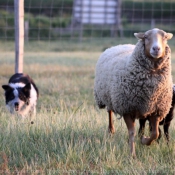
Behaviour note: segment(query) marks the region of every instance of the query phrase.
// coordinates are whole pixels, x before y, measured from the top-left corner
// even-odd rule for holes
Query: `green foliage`
[[[55,34],[52,29],[53,28],[63,28],[67,27],[70,23],[70,17],[67,17],[65,14],[65,17],[61,17],[57,16],[51,18],[44,15],[37,15],[35,16],[31,14],[27,13],[25,13],[24,19],[29,22],[29,38],[35,39],[42,38],[49,38],[50,36],[50,39],[55,38]],[[14,14],[4,10],[0,10],[0,37],[4,38],[8,38],[14,39],[14,33],[15,35],[14,28]]]
[[[167,2],[167,1],[130,1],[123,1],[122,4],[122,13],[127,16],[128,20],[133,19],[131,18],[136,19],[140,18],[143,19],[161,19],[159,18],[167,19],[165,18],[169,19],[170,17],[173,18],[175,17],[175,11],[173,10],[175,7],[175,2],[171,1]]]
[[[26,14],[27,13],[31,13],[36,15],[41,14],[49,16],[56,16],[62,14],[71,14],[72,12],[73,0],[39,0],[24,0],[24,5]],[[8,0],[8,3],[7,0],[1,0],[0,2],[0,6],[4,7],[8,5],[11,9],[14,9],[14,0]]]
[[[168,32],[170,32],[175,33],[175,27],[173,23],[169,20],[175,18],[175,11],[173,10],[175,7],[175,2],[171,1],[136,1],[124,0],[126,1],[122,1],[122,22],[124,30],[123,33],[125,37],[129,37],[133,36],[133,33],[140,31],[145,31],[151,28],[151,20],[154,20],[155,24],[154,28],[155,27],[160,28]],[[142,22],[142,24],[140,24],[141,19],[146,22]],[[135,22],[131,21],[134,19]]]
[[[56,0],[52,1],[48,0],[40,1],[32,0],[28,1],[24,1],[25,5],[25,20],[29,21],[29,39],[34,40],[38,39],[43,40],[49,39],[50,40],[55,40],[60,38],[65,39],[72,37],[71,29],[69,28],[71,21],[72,10],[73,4],[73,0]],[[151,25],[151,19],[155,19],[155,27],[160,27],[160,28],[169,32],[175,33],[175,26],[171,20],[175,18],[175,1],[150,1],[136,0],[132,1],[128,0],[124,0],[122,3],[122,18],[123,32],[123,36],[128,37],[132,37],[134,32],[143,31],[150,29]],[[0,37],[7,39],[14,39],[14,14],[0,9]],[[84,25],[82,33],[83,37],[110,37],[115,35],[111,31],[111,27],[101,26]],[[14,4],[14,0],[9,0],[8,3],[9,8],[13,10]],[[80,32],[77,30],[73,32],[73,37],[79,38]],[[0,5],[5,7],[7,4],[6,0],[1,0]],[[119,31],[115,34],[119,36]],[[64,30],[65,27],[68,30]],[[134,19],[134,22],[131,20]]]
[[[10,13],[4,10],[0,10],[0,37],[1,37],[5,39],[6,37],[11,38],[11,37],[14,38],[14,14],[12,13]]]

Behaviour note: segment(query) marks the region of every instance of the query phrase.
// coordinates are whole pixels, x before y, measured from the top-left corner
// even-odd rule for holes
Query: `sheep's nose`
[[[154,45],[153,50],[157,52],[160,50],[160,47],[156,46],[155,47]]]

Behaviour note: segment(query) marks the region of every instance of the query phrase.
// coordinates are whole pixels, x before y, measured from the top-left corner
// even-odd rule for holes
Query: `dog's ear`
[[[32,84],[28,83],[22,88],[27,91],[30,90],[31,90],[31,85]]]
[[[13,88],[8,85],[2,85],[2,88],[6,91],[13,89]]]
[[[25,96],[29,96],[31,88],[31,84],[29,83],[27,83],[22,89],[22,90],[24,93],[25,94],[27,95]]]

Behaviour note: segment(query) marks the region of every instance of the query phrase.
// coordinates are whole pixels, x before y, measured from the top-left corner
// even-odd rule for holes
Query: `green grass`
[[[47,51],[52,52],[73,51],[96,51],[100,52],[105,49],[111,46],[124,43],[136,43],[137,39],[135,38],[117,38],[119,39],[113,38],[83,38],[82,42],[81,42],[77,39],[68,39],[68,40],[61,38],[56,38],[59,40],[53,41],[30,41],[25,43],[25,51],[28,52],[42,52],[40,51],[49,52]],[[0,42],[0,51],[14,51],[14,42],[12,41],[10,42],[5,40],[4,42]]]
[[[107,111],[97,109],[94,101],[93,92],[94,74],[96,61],[101,53],[102,49],[99,45],[91,52],[87,50],[95,45],[85,45],[83,51],[78,50],[75,46],[71,46],[74,52],[70,51],[65,52],[62,48],[60,52],[51,50],[57,47],[56,42],[52,42],[50,50],[44,49],[48,45],[43,43],[37,47],[37,43],[33,43],[33,49],[29,42],[24,57],[24,72],[28,73],[35,80],[40,92],[37,108],[37,115],[32,126],[27,119],[23,120],[17,117],[12,116],[6,111],[3,93],[3,89],[0,89],[1,98],[0,99],[0,111],[1,115],[0,120],[0,174],[15,174],[19,173],[24,174],[75,174],[175,174],[174,164],[175,160],[175,124],[174,119],[170,128],[171,143],[168,147],[163,137],[159,144],[155,143],[149,147],[140,144],[140,140],[136,135],[136,149],[137,159],[134,160],[129,157],[128,135],[127,130],[123,119],[119,120],[115,117],[115,124],[116,132],[112,137],[107,132],[108,122]],[[0,81],[1,85],[7,83],[9,78],[14,72],[14,54],[7,46],[4,52],[1,47],[0,62]],[[172,63],[173,75],[175,75],[175,52],[173,52]],[[138,130],[138,120],[136,126],[136,133]],[[65,47],[69,48],[69,44]],[[3,46],[1,42],[0,46]]]

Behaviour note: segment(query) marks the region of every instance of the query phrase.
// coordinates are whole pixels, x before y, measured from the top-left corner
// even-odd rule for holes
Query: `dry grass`
[[[175,174],[174,164],[175,160],[175,132],[174,121],[170,128],[171,143],[168,148],[164,139],[162,138],[160,144],[155,143],[149,147],[141,145],[138,137],[136,137],[136,148],[137,160],[132,160],[128,155],[129,151],[127,141],[128,136],[126,127],[123,119],[119,120],[115,118],[116,133],[112,136],[107,133],[108,119],[105,109],[100,111],[96,108],[93,95],[93,88],[95,64],[101,52],[101,51],[91,53],[86,51],[68,52],[28,52],[25,53],[25,61],[24,72],[28,73],[35,81],[40,91],[40,96],[37,108],[37,115],[34,125],[30,125],[28,120],[22,120],[16,117],[12,117],[5,109],[3,93],[3,89],[1,89],[0,108],[1,115],[0,120],[0,174],[15,174],[81,174]],[[14,71],[14,53],[9,52],[2,52],[0,56],[0,84],[6,83]],[[174,76],[175,74],[175,53],[173,51],[172,66]]]

